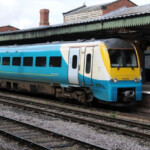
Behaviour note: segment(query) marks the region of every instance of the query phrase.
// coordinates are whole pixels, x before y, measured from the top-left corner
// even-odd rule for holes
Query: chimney
[[[49,9],[41,9],[40,12],[40,24],[38,25],[43,26],[49,26]]]

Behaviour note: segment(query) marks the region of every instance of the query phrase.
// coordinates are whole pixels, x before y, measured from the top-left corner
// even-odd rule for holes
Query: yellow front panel
[[[111,75],[112,79],[117,78],[119,80],[134,80],[136,78],[140,78],[140,69],[138,68],[133,68],[135,69],[129,68],[120,68],[119,70],[116,68],[112,68],[111,71]]]

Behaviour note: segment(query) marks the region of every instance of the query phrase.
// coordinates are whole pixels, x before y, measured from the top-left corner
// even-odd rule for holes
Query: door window
[[[89,74],[91,69],[91,54],[87,54],[86,59],[86,73]]]
[[[72,68],[75,69],[77,68],[77,55],[73,55],[72,62]]]

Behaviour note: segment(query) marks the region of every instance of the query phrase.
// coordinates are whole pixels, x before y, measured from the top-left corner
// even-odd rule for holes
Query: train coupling
[[[118,94],[120,95],[118,95],[119,101],[120,101],[124,103],[127,103],[133,101],[135,98],[135,90],[133,89],[120,89]]]

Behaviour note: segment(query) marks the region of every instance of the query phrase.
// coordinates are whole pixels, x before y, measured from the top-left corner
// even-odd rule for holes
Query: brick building
[[[6,26],[4,26],[0,27],[0,32],[4,32],[13,31],[20,30],[18,28],[8,25]]]
[[[86,19],[90,19],[103,16],[104,15],[111,12],[123,7],[131,7],[138,6],[131,1],[129,0],[117,0],[109,3],[108,3],[92,6],[88,7],[84,4],[83,6],[77,8],[64,13],[63,14],[64,19],[64,23],[75,22],[73,21],[78,21]]]

